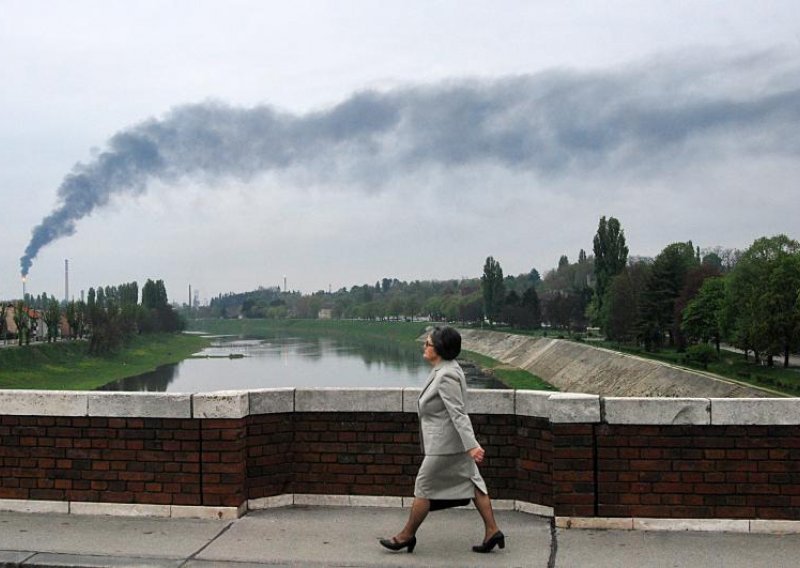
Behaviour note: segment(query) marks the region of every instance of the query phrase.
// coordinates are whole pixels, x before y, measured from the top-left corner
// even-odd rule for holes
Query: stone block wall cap
[[[250,415],[287,413],[292,413],[295,408],[295,388],[291,387],[280,387],[282,388],[264,389],[258,389],[249,391],[249,398],[248,411]]]
[[[468,399],[468,408],[470,413],[478,414],[499,415],[505,415],[514,414],[515,410],[515,391],[511,389],[470,389]]]
[[[0,390],[0,414],[11,415],[67,416],[86,416],[88,412],[88,391],[58,391],[14,389],[16,390]]]
[[[101,417],[154,418],[192,418],[191,394],[167,393],[111,392],[92,392],[88,395],[88,416]]]
[[[417,406],[417,402],[422,389],[421,387],[403,387],[402,402],[402,411],[406,413],[412,413],[416,414],[418,409]]]
[[[581,399],[588,400],[590,399],[599,400],[599,395],[596,395],[584,393],[576,393],[560,392],[550,394],[550,397],[554,399]]]
[[[197,418],[220,419],[237,419],[246,417],[249,413],[249,391],[245,390],[229,390],[227,391],[219,391],[204,393],[199,393],[192,396],[192,417]]]
[[[403,404],[403,389],[399,387],[395,388],[375,388],[371,387],[353,388],[338,388],[297,388],[295,392],[295,412],[401,412]]]
[[[609,424],[664,425],[709,425],[711,419],[710,400],[703,398],[687,398],[605,397],[603,401],[604,421]]]
[[[522,416],[528,416],[542,418],[550,418],[550,412],[552,391],[517,390],[515,398],[515,414]]]
[[[599,423],[601,420],[600,397],[597,395],[592,395],[580,393],[557,393],[549,396],[550,410],[550,421],[554,423]]]
[[[753,398],[731,399],[711,398],[711,425],[774,425],[778,426],[793,425],[800,425],[800,398]]]

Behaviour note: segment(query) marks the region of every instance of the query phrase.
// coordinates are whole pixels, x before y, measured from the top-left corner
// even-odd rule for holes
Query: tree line
[[[491,256],[486,259],[481,277],[434,281],[401,281],[393,277],[331,292],[304,294],[266,287],[250,292],[220,295],[198,313],[201,317],[290,318],[424,319],[452,321],[463,325],[502,325],[518,329],[551,329],[560,334],[576,334],[594,326],[611,341],[657,350],[667,346],[687,351],[699,360],[708,360],[724,341],[769,364],[780,354],[788,365],[788,354],[800,347],[800,248],[797,242],[783,235],[759,238],[745,251],[715,247],[701,250],[690,241],[669,244],[654,258],[631,256],[619,219],[600,217],[590,254],[581,248],[574,262],[562,254],[556,267],[543,276],[534,268],[523,274],[505,275],[499,261]]]
[[[73,340],[88,340],[90,354],[102,354],[115,351],[133,336],[141,333],[174,332],[185,328],[185,323],[176,310],[169,304],[164,281],[148,279],[141,291],[141,304],[139,300],[139,288],[136,282],[88,289],[87,300],[60,302],[54,297],[43,294],[36,296],[27,295],[24,299],[11,304],[4,303],[0,308],[0,337],[6,338],[12,335],[7,322],[7,315],[11,314],[16,329],[14,335],[20,345],[29,344],[32,338],[37,336],[41,324],[46,330],[46,341],[51,342],[59,338]]]

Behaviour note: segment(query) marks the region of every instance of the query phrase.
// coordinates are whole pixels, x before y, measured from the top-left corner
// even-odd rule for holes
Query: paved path
[[[476,511],[452,510],[433,513],[418,532],[418,545],[413,554],[388,552],[379,546],[377,538],[393,534],[405,521],[407,510],[374,508],[296,508],[252,512],[236,521],[102,517],[0,513],[0,566],[73,567],[122,567],[253,568],[271,566],[398,567],[584,567],[601,568],[650,567],[775,568],[800,566],[800,535],[768,535],[705,533],[661,533],[626,531],[551,530],[550,520],[519,513],[499,511],[496,515],[507,537],[507,548],[484,555],[472,553],[470,547],[483,536]]]

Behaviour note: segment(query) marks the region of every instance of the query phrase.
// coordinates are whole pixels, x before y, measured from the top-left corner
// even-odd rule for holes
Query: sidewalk
[[[787,567],[800,565],[800,535],[768,535],[712,533],[564,530],[551,531],[550,520],[521,513],[497,511],[498,521],[507,537],[507,548],[484,555],[474,554],[470,547],[482,538],[482,526],[475,510],[450,510],[432,513],[418,533],[418,543],[414,554],[389,552],[380,547],[376,539],[394,534],[405,521],[407,510],[375,508],[305,508],[295,507],[252,512],[234,521],[0,513],[0,566],[255,568],[264,566],[433,567],[718,567],[722,568]]]

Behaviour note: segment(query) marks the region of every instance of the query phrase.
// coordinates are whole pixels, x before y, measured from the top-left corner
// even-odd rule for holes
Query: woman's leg
[[[474,491],[475,491],[474,503],[478,511],[481,516],[485,526],[485,532],[484,543],[499,530],[495,520],[491,503],[489,496],[476,487]]]
[[[422,498],[415,497],[411,509],[407,522],[403,529],[394,537],[397,542],[406,542],[412,538],[416,533],[419,527],[425,519],[430,509],[430,500]]]

